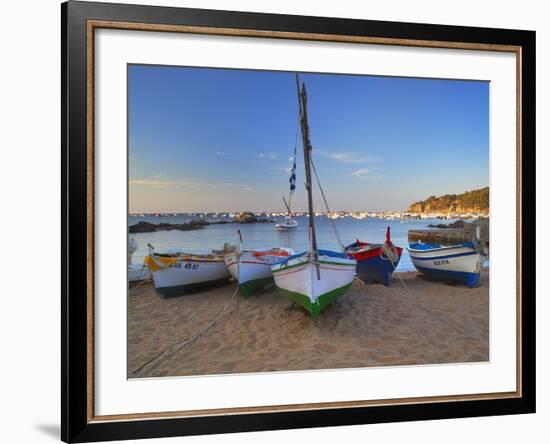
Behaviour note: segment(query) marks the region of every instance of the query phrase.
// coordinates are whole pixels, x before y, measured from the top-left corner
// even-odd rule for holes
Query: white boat
[[[144,261],[151,271],[156,291],[161,298],[179,296],[200,288],[222,284],[228,281],[230,274],[224,260],[224,254],[218,251],[206,254],[187,253],[179,250],[169,250],[162,253],[154,252],[153,248],[149,245],[149,254]]]
[[[274,249],[256,250],[242,250],[231,253],[224,256],[225,262],[232,277],[239,282],[239,287],[241,295],[245,297],[249,296],[255,292],[273,283],[273,274],[271,268],[273,264],[281,260],[294,254],[293,250],[286,248],[272,248]]]
[[[311,170],[313,165],[311,159],[311,144],[309,138],[309,128],[307,118],[307,98],[305,85],[300,89],[298,77],[296,74],[300,107],[300,117],[306,181],[308,196],[310,247],[309,251],[296,255],[291,256],[273,265],[272,270],[276,285],[285,296],[308,311],[316,322],[321,311],[331,303],[341,296],[351,287],[356,271],[356,260],[348,257],[343,253],[317,249],[313,205]]]
[[[315,321],[323,309],[333,301],[348,291],[352,284],[356,269],[356,260],[347,258],[345,254],[326,250],[318,250],[317,259],[309,251],[291,257],[273,265],[272,270],[277,287],[291,300],[309,311]]]
[[[140,265],[138,264],[133,264],[132,257],[135,252],[138,248],[138,244],[136,240],[132,237],[130,237],[128,243],[128,282],[131,283],[138,282],[146,280],[151,279],[151,274],[148,268],[145,264]]]
[[[431,244],[413,243],[407,248],[413,264],[419,272],[428,277],[439,280],[459,282],[469,287],[474,287],[478,284],[481,268],[481,255],[479,251],[472,242],[465,242],[465,243],[449,246],[444,246],[437,244]]]
[[[275,229],[279,231],[283,231],[296,229],[298,226],[298,222],[294,219],[292,217],[286,216],[284,222],[278,223],[275,225]]]

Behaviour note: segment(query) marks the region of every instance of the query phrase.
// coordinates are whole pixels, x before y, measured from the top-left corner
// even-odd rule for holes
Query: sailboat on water
[[[291,210],[291,200],[295,190],[296,185],[296,145],[294,148],[293,165],[289,179],[290,185],[288,204],[283,196],[283,201],[287,209],[287,214],[284,221],[275,225],[275,229],[279,231],[284,231],[296,229],[298,226],[298,222],[293,218],[293,214]]]
[[[323,309],[332,302],[344,294],[351,287],[355,274],[357,261],[343,253],[318,248],[315,229],[312,190],[312,177],[311,173],[312,163],[311,157],[312,147],[309,136],[309,129],[307,117],[307,96],[305,84],[300,85],[298,74],[296,76],[299,104],[300,122],[303,148],[309,216],[310,250],[291,256],[272,265],[272,269],[275,282],[280,291],[291,300],[308,311],[315,321]]]

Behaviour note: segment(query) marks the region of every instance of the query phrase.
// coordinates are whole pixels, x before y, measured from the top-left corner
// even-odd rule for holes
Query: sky
[[[301,135],[296,138],[298,127],[298,107],[295,73],[283,72],[135,65],[128,65],[128,82],[129,212],[284,211],[282,196],[289,193],[289,170],[295,145],[297,149],[297,184],[292,206],[295,211],[307,210]],[[377,211],[404,210],[412,203],[432,195],[455,194],[489,185],[489,82],[327,74],[300,73],[300,80],[306,84],[312,156],[331,210],[352,211]],[[324,210],[319,190],[314,188],[314,205],[316,210]]]

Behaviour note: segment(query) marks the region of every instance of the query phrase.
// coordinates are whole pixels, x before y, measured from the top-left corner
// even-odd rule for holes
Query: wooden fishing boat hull
[[[240,292],[243,297],[247,297],[257,292],[274,283],[271,266],[285,257],[291,256],[294,252],[289,249],[280,249],[277,254],[274,250],[271,255],[269,250],[261,251],[260,250],[235,252],[224,256],[225,262],[232,277],[239,282],[239,286]]]
[[[187,258],[166,258],[155,254],[146,256],[145,262],[149,267],[151,271],[156,291],[161,298],[169,298],[183,295],[187,293],[195,291],[199,289],[223,284],[230,278],[230,274],[222,256],[215,259],[205,259],[200,257],[200,255]]]
[[[391,240],[390,227],[388,226],[386,232],[386,240],[384,244],[369,244],[358,240],[354,243],[347,246],[345,250],[347,254],[357,260],[357,275],[364,283],[380,283],[389,286],[391,276],[397,267],[403,251],[403,249],[394,245]]]
[[[394,247],[395,258],[390,259],[381,244],[371,244],[367,250],[357,252],[347,253],[352,257],[357,260],[357,275],[364,283],[380,283],[389,286],[391,276],[397,267],[401,257],[403,249],[399,247]],[[355,244],[346,247],[346,252],[348,252]]]
[[[459,282],[469,287],[474,287],[478,285],[481,268],[481,255],[471,242],[461,244],[452,246],[441,246],[437,244],[412,244],[407,248],[413,264],[419,272],[429,278],[445,281]]]
[[[277,263],[272,266],[275,283],[282,294],[308,311],[314,320],[317,320],[320,313],[325,307],[348,291],[352,284],[355,273],[356,261],[342,254],[319,249],[319,264],[320,280],[317,276],[317,267],[312,261],[308,253],[292,256],[285,260]]]

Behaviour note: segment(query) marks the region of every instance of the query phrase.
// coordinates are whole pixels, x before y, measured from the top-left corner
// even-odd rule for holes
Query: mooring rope
[[[132,296],[138,288],[139,288],[145,283],[147,283],[151,281],[150,277],[146,279],[143,279],[131,289],[129,290],[128,295],[128,296]],[[139,271],[140,275],[147,266],[144,263]]]
[[[355,275],[352,281],[352,283],[357,283],[361,288],[365,288],[366,286],[366,284],[358,277],[360,276]]]
[[[447,323],[453,327],[457,331],[461,334],[466,336],[476,341],[481,342],[482,339],[469,333],[465,331],[460,327],[453,321],[449,319],[444,319],[422,303],[420,299],[406,284],[400,275],[397,272],[395,275],[401,283],[409,295],[415,299],[417,304],[423,311],[445,323]],[[391,261],[394,271],[397,269],[396,264],[394,260],[389,256],[386,257]]]
[[[220,312],[216,317],[197,332],[197,333],[187,340],[181,343],[172,344],[164,349],[152,358],[133,371],[133,377],[142,377],[145,373],[149,373],[160,365],[164,361],[195,341],[215,325],[218,320],[223,316],[236,295],[239,293],[239,284],[234,292],[230,297]]]

